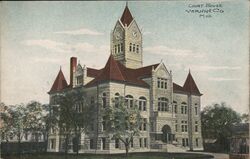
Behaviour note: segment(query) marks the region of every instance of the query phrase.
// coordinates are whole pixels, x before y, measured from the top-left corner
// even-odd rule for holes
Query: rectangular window
[[[144,147],[147,147],[147,138],[144,138]]]
[[[115,45],[115,53],[117,53],[117,45]]]
[[[147,127],[147,120],[148,119],[144,118],[143,125],[143,130],[146,131]]]
[[[115,148],[119,148],[119,139],[115,139]]]
[[[123,43],[121,43],[120,47],[121,45],[121,51],[123,51]]]
[[[157,83],[157,87],[160,88],[160,78],[158,78]]]
[[[165,83],[165,87],[163,88],[167,89],[167,82],[165,81],[164,85]]]
[[[181,106],[181,114],[184,114],[184,106]]]
[[[165,82],[161,81],[161,88],[164,88],[164,83]]]
[[[195,107],[195,115],[198,115],[198,107]]]
[[[186,140],[186,146],[189,146],[189,142],[187,137]]]
[[[195,132],[198,132],[198,121],[195,121]]]
[[[51,139],[51,149],[55,149],[56,144],[56,140],[55,139]]]
[[[94,143],[93,139],[90,139],[90,149],[94,149]]]
[[[142,146],[142,138],[139,139],[139,145],[141,149]]]
[[[129,50],[131,53],[132,51],[132,43],[130,43]]]
[[[177,104],[175,104],[174,107],[174,112],[177,113],[178,113],[177,106]]]
[[[133,52],[135,52],[135,44],[133,44]]]
[[[135,147],[134,146],[133,138],[131,138],[131,148]]]
[[[185,108],[185,112],[183,113],[187,114],[187,106],[183,107]]]
[[[106,138],[102,138],[102,149],[105,150],[106,148]]]
[[[199,141],[197,137],[195,141],[196,141],[196,147],[200,146],[199,145],[198,141]]]
[[[182,146],[185,147],[185,140],[186,139],[182,138]]]

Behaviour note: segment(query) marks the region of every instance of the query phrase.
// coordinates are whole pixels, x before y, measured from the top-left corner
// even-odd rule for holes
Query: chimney
[[[76,70],[77,62],[77,58],[75,57],[71,57],[70,60],[70,86],[73,87],[73,79],[74,81],[73,76]]]

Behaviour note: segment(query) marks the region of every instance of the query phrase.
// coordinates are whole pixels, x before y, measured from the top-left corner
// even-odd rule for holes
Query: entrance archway
[[[171,133],[171,129],[169,125],[164,125],[162,128],[162,141],[165,143],[172,143],[172,142],[174,138],[174,134]]]

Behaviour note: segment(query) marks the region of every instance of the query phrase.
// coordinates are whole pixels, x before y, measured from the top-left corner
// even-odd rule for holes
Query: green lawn
[[[129,154],[129,155],[128,159],[209,159],[213,158],[212,156],[200,154],[180,153],[163,153],[151,152],[148,152],[144,153],[137,153]],[[80,154],[77,159],[127,159],[124,154],[116,155],[102,155],[84,154]],[[43,154],[23,155],[22,154],[21,159],[65,159],[65,156],[62,154],[53,154],[49,153],[51,154]],[[19,159],[19,157],[17,156],[11,155],[13,156],[3,156],[3,159]],[[76,159],[76,155],[68,155],[67,159]]]

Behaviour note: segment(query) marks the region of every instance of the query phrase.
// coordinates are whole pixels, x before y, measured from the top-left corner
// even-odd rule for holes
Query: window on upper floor
[[[127,95],[125,101],[125,102],[127,106],[127,108],[132,108],[134,104],[133,96],[129,95]]]
[[[157,78],[157,87],[163,89],[167,89],[167,79],[163,78]]]
[[[117,52],[117,45],[115,45],[115,55]]]
[[[176,120],[175,123],[175,131],[178,132],[178,120]]]
[[[137,45],[136,48],[136,53],[139,53],[139,45]]]
[[[173,101],[174,111],[174,113],[178,113],[178,109],[177,102],[175,101]]]
[[[181,123],[181,131],[184,132],[188,132],[188,125],[186,120],[182,120]]]
[[[120,51],[120,44],[117,45],[118,49],[118,54]]]
[[[181,114],[187,114],[187,104],[184,102],[182,102],[181,105]]]
[[[132,43],[130,43],[129,47],[129,51],[132,52]]]
[[[135,52],[135,44],[133,44],[133,52]]]
[[[81,75],[79,76],[77,76],[76,79],[76,84],[79,85],[83,83],[83,76]]]
[[[122,53],[124,46],[123,48],[123,43],[120,44],[121,49],[120,49]]]
[[[119,93],[115,93],[115,98],[114,103],[115,101],[115,107],[118,108],[119,104],[119,100],[120,94]]]
[[[104,93],[102,95],[102,102],[103,108],[106,108],[107,104],[107,95],[108,94]]]
[[[168,99],[164,97],[160,97],[162,98],[158,98],[158,111],[169,111]]]
[[[198,132],[198,121],[195,121],[195,132]]]
[[[139,100],[139,110],[142,111],[146,111],[147,107],[146,109],[147,106],[146,105],[147,101],[145,97],[140,97]]]

